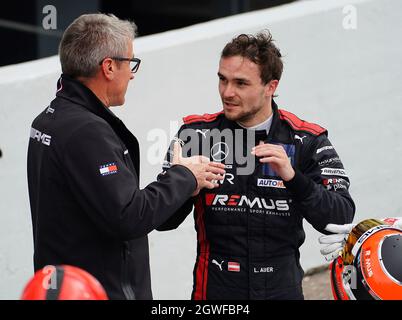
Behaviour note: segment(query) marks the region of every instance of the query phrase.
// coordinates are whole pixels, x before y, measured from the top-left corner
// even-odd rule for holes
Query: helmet
[[[331,273],[331,282],[333,295],[335,300],[385,300],[402,299],[402,230],[384,223],[383,221],[372,219],[361,221],[353,228],[348,237],[341,255],[331,263],[330,267]]]
[[[66,265],[53,266],[49,265],[40,270],[37,271],[27,284],[21,296],[21,300],[109,300],[101,284],[91,275],[87,272],[77,267]]]

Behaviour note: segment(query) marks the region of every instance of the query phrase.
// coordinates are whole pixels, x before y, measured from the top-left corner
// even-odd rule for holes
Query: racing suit
[[[225,163],[226,173],[222,184],[216,189],[203,191],[197,196],[188,201],[165,223],[157,231],[176,229],[195,206],[194,218],[197,235],[197,256],[193,274],[193,286],[192,299],[303,299],[301,283],[304,273],[299,262],[299,247],[303,244],[305,237],[302,222],[304,218],[322,233],[328,223],[344,224],[353,221],[355,209],[354,203],[348,191],[350,182],[339,156],[327,137],[327,131],[320,126],[301,120],[293,114],[279,109],[273,100],[273,118],[269,133],[264,130],[253,132],[239,126],[236,122],[228,120],[222,112],[215,114],[194,115],[186,117],[176,139],[183,144],[183,151],[189,156],[198,153],[208,157],[213,161],[221,161]],[[281,180],[268,164],[263,164],[255,157],[251,158],[254,163],[254,170],[248,174],[242,174],[239,169],[244,165],[227,155],[250,154],[251,148],[261,141],[281,145],[285,149],[295,171],[295,177],[287,182]],[[164,166],[168,170],[172,150],[169,150]],[[252,146],[247,143],[247,135],[252,137]],[[235,138],[231,140],[228,133],[232,133]]]

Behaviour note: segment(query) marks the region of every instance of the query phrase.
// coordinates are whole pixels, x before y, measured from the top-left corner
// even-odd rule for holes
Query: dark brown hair
[[[234,38],[233,38],[231,42],[227,43],[222,52],[221,56],[222,58],[236,56],[242,56],[259,65],[260,69],[260,76],[263,83],[266,84],[272,80],[280,80],[283,69],[283,63],[281,59],[282,56],[278,48],[274,45],[271,33],[267,30],[254,35],[246,34],[241,34]]]

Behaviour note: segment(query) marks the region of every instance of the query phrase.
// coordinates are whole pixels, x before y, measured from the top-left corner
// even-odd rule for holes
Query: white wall
[[[142,58],[142,66],[128,90],[125,107],[113,109],[139,139],[142,147],[142,187],[152,181],[160,170],[160,166],[149,161],[147,154],[154,142],[146,140],[152,129],[162,128],[168,136],[175,134],[170,129],[170,121],[176,121],[186,114],[220,111],[216,74],[220,51],[226,42],[239,33],[253,33],[269,27],[284,57],[285,65],[277,100],[279,105],[307,120],[318,123],[328,129],[330,138],[344,162],[351,179],[351,193],[357,205],[356,221],[366,217],[402,216],[399,181],[402,169],[398,164],[402,156],[402,129],[398,126],[402,119],[401,103],[402,47],[399,39],[402,28],[402,2],[398,0],[312,0],[297,2],[293,4],[217,20],[183,29],[137,39],[134,44],[137,55]],[[56,82],[60,72],[57,56],[32,62],[0,68],[0,147],[4,154],[0,161],[0,299],[17,299],[32,270],[32,236],[26,179],[26,153],[30,123],[39,112],[46,107],[54,95]],[[151,262],[154,295],[155,299],[186,299],[190,297],[196,241],[192,216],[178,230],[164,233],[153,232],[150,236]],[[307,239],[301,250],[303,267],[308,268],[325,263],[320,255],[317,241],[318,233],[306,224]],[[345,30],[342,23],[345,15],[342,11],[347,4],[353,4],[357,11],[357,30]]]

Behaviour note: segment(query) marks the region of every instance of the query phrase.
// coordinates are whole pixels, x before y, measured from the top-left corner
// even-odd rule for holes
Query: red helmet
[[[402,299],[402,230],[385,224],[380,220],[369,219],[361,222],[354,227],[350,233],[344,247],[342,255],[332,262],[330,266],[331,272],[331,282],[333,295],[336,300],[391,300]]]
[[[40,270],[37,271],[27,284],[21,296],[21,300],[108,300],[108,298],[105,291],[99,282],[91,275],[87,272],[77,267],[67,265],[53,266],[49,265]]]

